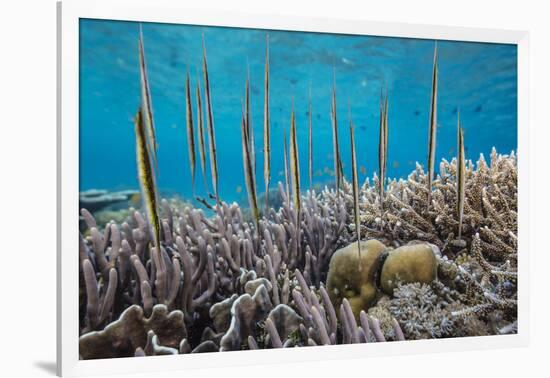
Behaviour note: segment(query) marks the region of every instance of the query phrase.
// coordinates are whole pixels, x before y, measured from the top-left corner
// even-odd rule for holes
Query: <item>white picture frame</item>
[[[371,356],[461,351],[526,346],[529,340],[529,201],[527,188],[529,184],[528,107],[528,63],[529,37],[527,32],[518,31],[466,28],[442,26],[385,23],[351,20],[325,19],[239,12],[218,12],[189,9],[170,1],[114,0],[107,2],[82,0],[58,2],[58,157],[58,191],[57,306],[57,373],[63,376],[72,376],[169,371],[198,368],[206,366],[227,366],[320,360],[338,360]],[[518,102],[518,166],[519,173],[518,270],[518,334],[512,335],[348,345],[201,354],[190,354],[183,356],[159,356],[152,358],[123,358],[103,360],[78,360],[78,254],[74,252],[78,245],[77,228],[79,181],[79,18],[103,19],[270,29],[386,36],[517,44]]]

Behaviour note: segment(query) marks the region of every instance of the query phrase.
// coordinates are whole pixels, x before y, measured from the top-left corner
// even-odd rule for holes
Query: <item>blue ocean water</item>
[[[256,145],[258,192],[263,194],[263,83],[266,33],[270,41],[272,184],[284,180],[283,137],[289,130],[291,107],[295,105],[302,186],[309,187],[307,173],[308,97],[310,89],[313,107],[314,182],[321,185],[334,180],[330,173],[333,167],[330,107],[333,70],[336,76],[340,143],[345,175],[350,178],[349,117],[350,111],[356,130],[357,162],[361,181],[378,170],[378,136],[380,90],[387,87],[389,95],[388,177],[406,177],[418,162],[425,164],[427,157],[428,122],[434,41],[430,40],[245,29],[150,23],[143,23],[143,34],[158,142],[159,186],[161,193],[177,193],[186,198],[193,196],[185,124],[185,75],[189,69],[193,89],[201,74],[202,34],[206,41],[218,155],[220,195],[225,200],[246,203],[241,144],[240,121],[247,71],[251,81],[252,120]],[[80,189],[138,189],[133,118],[139,104],[138,23],[117,21],[82,19],[80,23]],[[438,41],[439,79],[437,151],[436,161],[456,156],[457,114],[459,109],[464,133],[467,159],[477,160],[480,153],[488,155],[494,145],[501,154],[517,149],[517,50],[515,45]],[[198,148],[195,190],[202,197],[206,193],[200,171]]]

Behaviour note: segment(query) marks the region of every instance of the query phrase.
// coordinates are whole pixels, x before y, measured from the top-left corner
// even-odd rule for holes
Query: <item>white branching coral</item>
[[[450,162],[443,160],[440,165],[440,172],[434,183],[431,206],[428,206],[427,176],[419,164],[407,179],[393,180],[388,183],[384,207],[384,212],[380,212],[379,197],[377,188],[378,179],[375,175],[372,186],[368,180],[363,186],[361,197],[361,206],[362,231],[368,237],[385,238],[395,245],[401,245],[413,240],[427,241],[438,246],[444,254],[453,255],[470,246],[475,235],[479,233],[481,252],[486,259],[502,263],[509,261],[512,269],[517,264],[517,163],[515,154],[505,155],[498,154],[493,148],[489,165],[481,154],[474,170],[473,162],[469,162],[466,174],[466,196],[461,239],[457,239],[459,224],[456,209],[457,196],[456,187],[456,158]],[[346,200],[351,203],[351,197]]]

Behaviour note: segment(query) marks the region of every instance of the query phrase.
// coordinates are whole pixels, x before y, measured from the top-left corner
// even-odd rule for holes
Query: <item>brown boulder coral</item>
[[[327,289],[331,301],[336,308],[339,308],[344,298],[348,300],[354,315],[357,320],[362,309],[365,309],[375,301],[377,293],[375,278],[380,264],[380,256],[386,249],[385,245],[377,240],[374,239],[360,242],[361,254],[359,262],[357,243],[353,243],[335,252],[330,261],[327,282]]]
[[[388,295],[392,295],[394,290],[400,283],[404,284],[417,282],[420,283],[431,283],[437,276],[437,269],[438,263],[436,253],[438,254],[437,247],[427,244],[414,244],[400,247],[394,250],[390,251],[382,266],[380,280],[381,289]]]

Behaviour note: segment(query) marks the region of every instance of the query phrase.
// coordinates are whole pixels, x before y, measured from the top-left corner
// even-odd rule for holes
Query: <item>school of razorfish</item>
[[[147,73],[146,57],[142,31],[140,26],[138,46],[140,75],[141,102],[135,118],[136,159],[141,192],[148,220],[152,227],[156,258],[161,265],[160,248],[159,196],[156,181],[158,170],[156,134],[149,81]],[[211,206],[206,199],[197,197],[198,201],[214,210],[220,206],[214,115],[208,69],[206,43],[203,35],[202,48],[202,83],[198,80],[196,87],[196,123],[193,117],[192,90],[188,71],[185,78],[186,118],[186,129],[192,186],[194,192],[196,173],[195,137],[198,141],[201,171],[206,184],[206,159],[210,160],[210,178],[213,192],[210,196],[217,203]],[[242,158],[248,201],[256,233],[261,237],[259,223],[262,216],[257,191],[255,145],[250,106],[250,81],[248,76],[245,82],[245,96],[242,109],[241,127]],[[299,151],[295,111],[292,103],[288,141],[285,132],[283,155],[287,198],[291,198],[298,224],[300,224],[301,194]],[[265,52],[263,118],[263,175],[266,193],[264,217],[269,215],[268,195],[271,178],[271,158],[270,109],[269,38],[267,34]],[[428,135],[427,171],[428,175],[428,207],[430,207],[435,168],[437,121],[438,73],[437,43],[434,49]],[[378,152],[380,212],[384,210],[389,132],[389,94],[381,90]],[[464,137],[458,112],[457,121],[457,145],[458,149],[456,177],[458,236],[460,240],[464,213],[466,161],[464,150]],[[334,172],[336,196],[340,195],[344,181],[343,166],[340,152],[339,129],[337,111],[336,73],[334,72],[331,99],[331,118]],[[360,187],[358,181],[354,128],[350,110],[349,123],[352,170],[353,211],[357,242],[361,240],[360,229],[359,205]],[[310,189],[313,181],[313,136],[311,93],[310,89],[308,108],[308,173]],[[206,123],[203,119],[203,107],[201,91],[205,93]],[[209,146],[207,155],[205,145],[205,122]],[[359,256],[362,249],[358,248]]]

